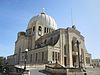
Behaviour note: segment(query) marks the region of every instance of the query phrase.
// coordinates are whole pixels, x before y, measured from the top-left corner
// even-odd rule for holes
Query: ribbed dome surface
[[[35,21],[35,23],[39,22],[37,23],[43,26],[46,27],[53,29],[57,29],[57,25],[55,21],[52,17],[47,15],[47,14],[43,12],[38,15],[36,16],[33,16],[31,20],[30,20],[28,25],[28,29],[33,27]]]

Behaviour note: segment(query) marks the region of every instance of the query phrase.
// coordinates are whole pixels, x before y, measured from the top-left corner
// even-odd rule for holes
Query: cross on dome
[[[45,14],[45,8],[42,8],[42,10],[41,14]]]

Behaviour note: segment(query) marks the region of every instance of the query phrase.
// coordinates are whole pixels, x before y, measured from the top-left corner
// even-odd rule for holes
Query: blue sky
[[[15,43],[17,37],[17,33],[20,31],[25,31],[27,27],[28,23],[32,16],[39,14],[42,10],[42,8],[45,8],[45,12],[49,15],[53,17],[56,21],[58,25],[58,28],[66,28],[70,26],[72,26],[71,19],[71,9],[72,7],[73,22],[76,26],[78,30],[80,30],[82,34],[85,38],[85,42],[87,50],[91,53],[93,58],[100,58],[100,24],[100,0],[0,0],[0,35],[0,56],[6,56],[10,55],[14,53]]]

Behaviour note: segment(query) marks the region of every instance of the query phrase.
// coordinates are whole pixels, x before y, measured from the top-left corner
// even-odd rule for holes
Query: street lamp
[[[25,55],[24,66],[24,72],[26,70],[26,66],[27,56],[28,49],[25,49]]]

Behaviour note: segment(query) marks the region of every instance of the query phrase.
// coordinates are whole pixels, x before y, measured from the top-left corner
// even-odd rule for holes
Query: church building
[[[17,39],[15,43],[15,50],[13,55],[9,56],[8,57],[8,64],[11,65],[15,65],[24,66],[24,61],[26,61],[26,65],[31,67],[35,65],[43,65],[52,63],[56,63],[56,61],[61,65],[65,67],[86,67],[91,65],[91,54],[88,53],[86,48],[85,45],[85,40],[83,36],[81,35],[80,31],[78,31],[74,25],[72,27],[62,28],[57,29],[57,25],[56,21],[52,17],[48,15],[43,11],[41,13],[37,15],[32,17],[29,22],[25,32],[18,32],[17,37]],[[27,56],[26,53],[26,48],[27,50]]]

